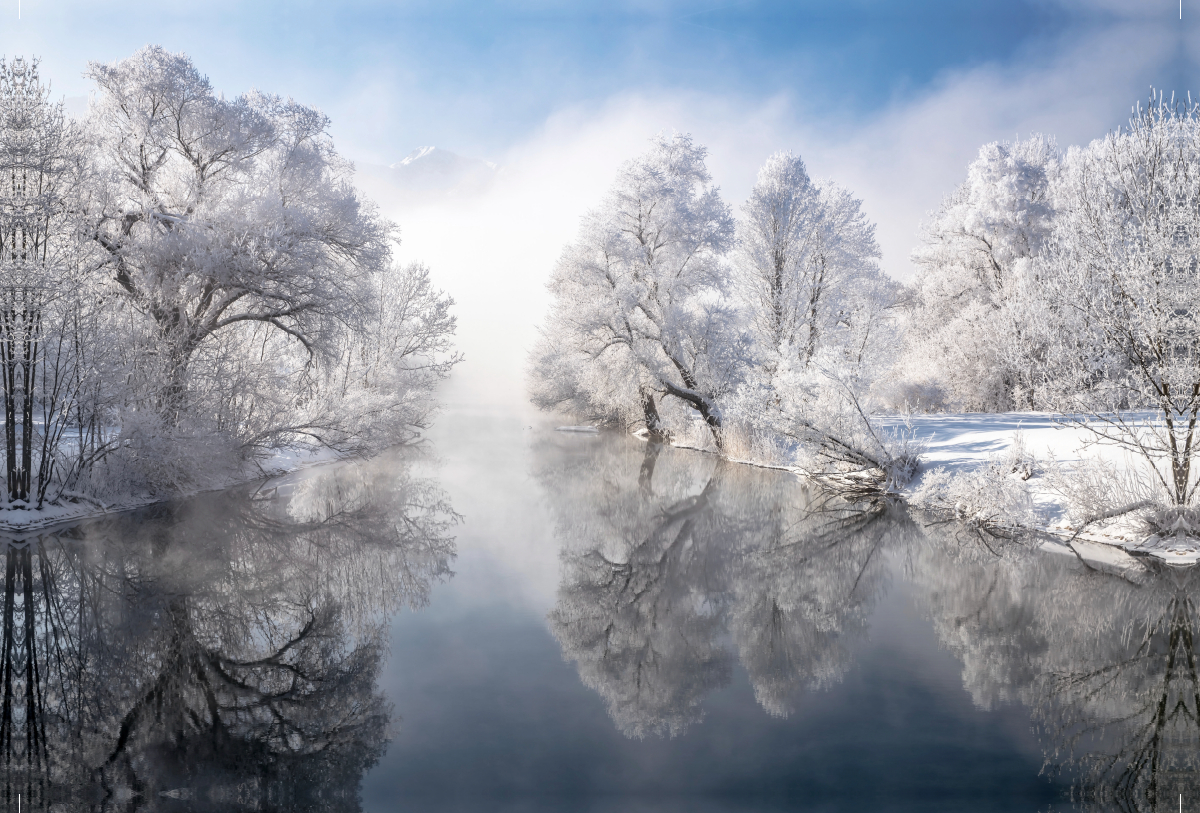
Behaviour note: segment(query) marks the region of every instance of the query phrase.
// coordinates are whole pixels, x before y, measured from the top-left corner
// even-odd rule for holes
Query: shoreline
[[[1048,465],[1067,472],[1087,459],[1099,459],[1121,470],[1138,462],[1114,446],[1097,441],[1084,426],[1066,421],[1061,414],[1041,412],[1013,412],[1005,413],[940,413],[909,416],[882,416],[875,420],[885,429],[910,428],[923,445],[919,467],[910,482],[893,494],[911,509],[955,516],[967,526],[974,520],[952,506],[924,499],[931,475],[945,479],[950,488],[997,466],[1019,441],[1033,465],[1025,478],[1015,473],[1004,477],[1013,493],[1029,500],[1025,517],[1006,517],[1000,527],[1013,533],[1045,534],[1056,545],[1104,568],[1118,567],[1123,570],[1142,568],[1137,560],[1147,556],[1172,567],[1191,567],[1200,564],[1200,539],[1181,532],[1171,537],[1146,536],[1128,516],[1100,522],[1081,531],[1071,521],[1069,500],[1050,483]],[[684,441],[672,442],[667,445],[716,456],[733,463],[792,473],[822,488],[821,477],[799,466],[741,458]],[[556,431],[580,431],[594,427],[558,427]],[[630,434],[645,441],[644,431]],[[1099,545],[1113,553],[1092,549]]]
[[[325,449],[305,455],[306,459],[294,452],[273,457],[257,476],[238,479],[217,486],[161,497],[134,498],[109,504],[92,498],[67,506],[47,506],[40,509],[0,508],[0,534],[16,540],[89,521],[146,508],[150,506],[227,490],[253,483],[260,482],[265,485],[273,480],[286,478],[291,475],[341,463],[353,459],[355,455],[337,455]],[[21,521],[12,521],[17,517],[29,517]]]

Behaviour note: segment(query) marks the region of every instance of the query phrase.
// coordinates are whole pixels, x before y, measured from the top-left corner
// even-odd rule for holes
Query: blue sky
[[[3,0],[0,4],[0,47],[5,54],[39,54],[56,88],[70,96],[87,92],[81,74],[88,59],[113,61],[150,42],[189,53],[218,88],[233,94],[253,86],[295,97],[333,114],[335,132],[351,151],[376,162],[396,157],[421,144],[436,143],[470,153],[499,153],[564,105],[596,103],[623,91],[689,89],[753,100],[794,93],[807,110],[851,120],[918,97],[949,75],[986,65],[1030,64],[1049,59],[1065,43],[1098,27],[1163,25],[1166,45],[1178,48],[1191,20],[1179,23],[1173,0],[1079,3],[1044,0],[831,0],[708,2],[340,2],[163,4],[134,0],[119,7],[63,0]],[[1180,60],[1165,60],[1158,85],[1179,85]]]

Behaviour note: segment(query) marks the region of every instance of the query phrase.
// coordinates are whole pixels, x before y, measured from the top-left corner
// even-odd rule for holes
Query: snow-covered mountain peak
[[[436,146],[422,146],[413,150],[401,160],[386,166],[357,164],[357,183],[372,197],[381,202],[398,205],[407,205],[441,199],[470,197],[479,194],[489,188],[499,171],[497,164],[482,159],[466,157]]]
[[[438,150],[433,146],[423,146],[414,150],[400,161],[389,165],[389,169],[397,169],[404,166],[408,166],[419,160],[428,156]],[[446,155],[446,151],[443,150],[441,154]]]
[[[450,151],[433,146],[422,146],[412,151],[400,161],[389,165],[389,169],[398,170],[409,168],[416,170],[435,167],[442,170],[459,171],[466,169],[479,169],[494,170],[498,167],[495,163],[481,159],[464,157]]]

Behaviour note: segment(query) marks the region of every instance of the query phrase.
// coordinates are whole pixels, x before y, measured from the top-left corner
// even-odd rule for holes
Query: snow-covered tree
[[[1198,483],[1192,459],[1200,452],[1200,293],[1197,260],[1200,256],[1200,107],[1169,105],[1160,100],[1137,114],[1126,128],[1067,155],[1058,194],[1061,200],[1050,239],[1034,265],[1047,284],[1048,297],[1061,311],[1077,314],[1069,339],[1078,347],[1068,383],[1076,394],[1071,405],[1094,418],[1088,426],[1148,460],[1162,502],[1182,508],[1194,504]],[[1159,413],[1153,421],[1127,412],[1148,407]]]
[[[98,90],[87,121],[98,181],[82,201],[94,241],[106,252],[105,268],[144,327],[142,335],[131,337],[130,356],[150,406],[166,430],[199,423],[208,434],[225,435],[244,451],[305,440],[338,446],[380,417],[402,413],[418,388],[427,390],[449,370],[446,340],[453,328],[448,299],[432,290],[421,271],[388,270],[394,229],[352,186],[350,165],[338,156],[327,133],[329,120],[315,109],[255,91],[229,100],[215,91],[186,56],[150,46],[124,61],[89,67]],[[369,334],[379,339],[368,358],[353,345]],[[312,414],[316,403],[330,407],[322,415]]]
[[[895,343],[894,308],[899,287],[878,270],[874,229],[854,196],[831,182],[812,184],[800,158],[783,152],[767,161],[737,227],[704,167],[705,151],[684,135],[655,138],[649,152],[624,166],[603,205],[586,216],[578,237],[563,253],[548,284],[555,298],[531,358],[533,401],[544,409],[559,408],[592,421],[628,427],[641,424],[657,439],[674,433],[698,444],[711,439],[722,453],[787,462],[803,457],[813,472],[862,475],[855,483],[868,488],[889,488],[912,472],[912,456],[872,428],[864,397]],[[707,426],[706,437],[692,434],[692,426]]]
[[[861,201],[831,182],[812,183],[801,158],[785,151],[772,155],[761,169],[738,226],[739,242],[736,287],[746,307],[763,368],[769,376],[788,366],[806,367],[815,360],[840,366],[846,361],[861,362],[881,317],[879,305],[888,305],[889,293],[875,261],[880,254],[874,238],[874,226],[861,210]],[[840,352],[845,358],[822,358],[820,351],[826,356]]]
[[[95,278],[87,273],[90,254],[75,204],[81,188],[88,182],[79,128],[68,122],[60,105],[52,104],[35,62],[0,60],[0,387],[4,400],[5,504],[14,507],[41,507],[46,500],[56,501],[107,443],[105,406],[113,375],[111,349],[105,339],[103,302],[108,299]]]
[[[585,217],[578,236],[564,251],[548,285],[555,299],[533,359],[534,397],[539,406],[569,408],[625,425],[641,419],[652,432],[663,432],[657,402],[667,395],[700,415],[720,445],[722,421],[718,399],[734,386],[745,362],[745,346],[734,309],[727,303],[728,276],[722,261],[734,242],[734,221],[728,205],[723,202],[705,166],[706,150],[686,135],[657,136],[646,153],[624,165],[604,202]]]
[[[1061,161],[1054,139],[1038,135],[1022,141],[985,144],[968,168],[967,179],[943,203],[923,229],[912,260],[919,266],[913,304],[909,315],[908,348],[900,375],[915,382],[924,381],[940,386],[950,406],[968,410],[1000,410],[1032,406],[1055,385],[1046,368],[1046,358],[1060,338],[1052,314],[1039,308],[1039,280],[1029,261],[1042,249],[1055,216],[1053,189]]]
[[[328,118],[291,100],[254,92],[229,100],[216,93],[187,57],[149,46],[128,59],[108,65],[92,63],[88,73],[98,86],[87,124],[102,183],[87,202],[96,242],[109,253],[109,270],[136,307],[152,319],[163,367],[159,407],[170,416],[184,408],[189,362],[206,340],[250,321],[287,335],[316,355],[335,322],[346,319],[370,298],[365,287],[371,273],[386,267],[391,228],[350,186],[350,166],[338,157],[327,134]]]
[[[879,271],[873,225],[866,217],[857,198],[832,182],[812,183],[800,157],[781,151],[765,162],[739,222],[739,248],[733,272],[737,297],[753,337],[754,365],[744,370],[740,388],[728,402],[727,413],[740,430],[741,456],[796,461],[813,473],[844,475],[850,469],[871,475],[861,484],[886,488],[907,477],[911,467],[905,453],[871,428],[865,399],[881,371],[888,367],[897,346],[894,313],[900,287]]]
[[[361,453],[410,439],[423,427],[432,407],[432,390],[457,360],[448,343],[455,327],[450,298],[433,287],[423,267],[393,268],[390,254],[397,230],[352,186],[352,167],[335,151],[324,114],[296,102],[254,91],[231,99],[215,91],[187,57],[149,46],[128,59],[88,68],[97,88],[88,117],[81,123],[88,176],[74,188],[70,206],[97,259],[81,265],[105,306],[100,308],[120,392],[109,393],[107,425],[118,433],[100,445],[79,474],[92,491],[120,479],[125,487],[156,493],[193,488],[281,447],[320,446]]]
[[[98,87],[87,119],[71,123],[39,77],[36,62],[0,60],[0,391],[4,404],[5,508],[41,508],[45,502],[160,496],[222,483],[251,471],[245,466],[283,448],[323,446],[344,453],[368,453],[417,437],[434,409],[434,389],[460,358],[452,349],[453,300],[435,287],[423,265],[397,267],[390,261],[396,230],[351,184],[352,168],[333,148],[325,115],[295,102],[253,91],[231,100],[215,92],[186,56],[149,46],[128,59],[88,69]]]

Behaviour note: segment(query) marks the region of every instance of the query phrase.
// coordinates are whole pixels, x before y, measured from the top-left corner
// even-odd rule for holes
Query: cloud
[[[913,274],[907,259],[918,223],[965,177],[965,168],[983,143],[1019,138],[1038,132],[1056,136],[1061,146],[1088,142],[1127,122],[1134,104],[1148,98],[1152,83],[1170,91],[1163,83],[1174,38],[1160,26],[1124,26],[1096,31],[1065,44],[1048,58],[1029,55],[1032,66],[990,66],[946,77],[919,100],[884,111],[872,121],[857,127],[832,128],[833,138],[819,138],[810,151],[810,162],[863,198],[865,210],[877,221],[886,271],[904,280]]]

